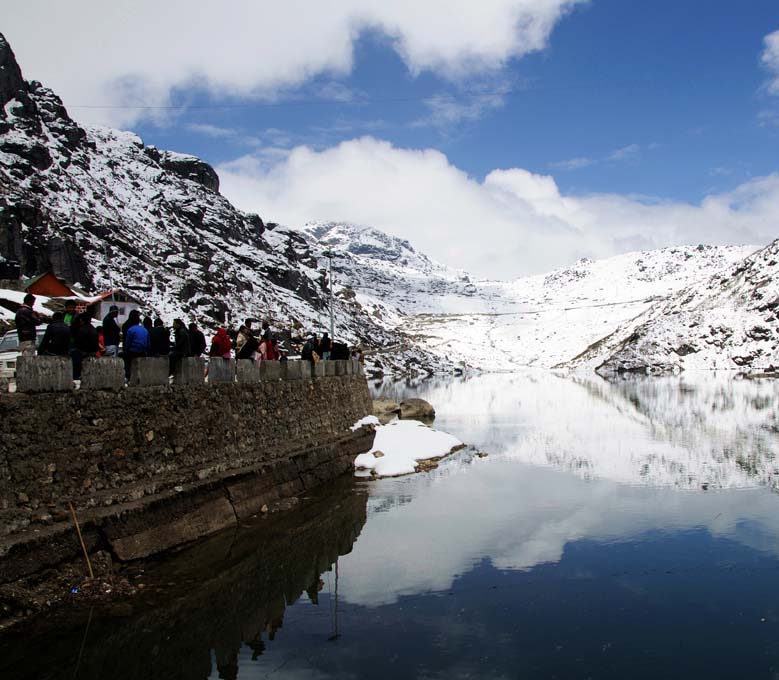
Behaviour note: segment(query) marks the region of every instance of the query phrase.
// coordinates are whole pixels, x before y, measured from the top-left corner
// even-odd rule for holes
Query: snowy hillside
[[[779,366],[779,239],[743,260],[700,282],[683,289],[664,302],[654,306],[632,325],[624,327],[579,357],[573,365],[595,367],[602,373],[629,371],[662,373],[688,369],[748,369],[761,370]]]
[[[596,262],[585,260],[553,273],[506,282],[475,279],[464,272],[450,269],[416,252],[410,244],[368,228],[339,224],[314,224],[304,230],[321,244],[339,254],[334,263],[338,281],[348,282],[360,304],[385,323],[397,324],[420,346],[454,364],[489,370],[513,370],[527,366],[551,367],[574,358],[593,343],[635,319],[657,302],[685,287],[721,271],[753,252],[755,247],[681,247],[641,253],[631,253]]]

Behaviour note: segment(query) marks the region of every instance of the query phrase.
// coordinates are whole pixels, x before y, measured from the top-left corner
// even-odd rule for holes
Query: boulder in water
[[[401,402],[400,407],[400,419],[431,420],[435,418],[435,411],[432,405],[428,402],[422,399],[416,398],[410,398]]]

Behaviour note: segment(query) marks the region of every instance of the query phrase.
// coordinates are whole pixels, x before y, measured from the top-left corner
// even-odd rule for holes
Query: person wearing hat
[[[105,348],[105,352],[104,356],[109,357],[118,357],[118,348],[120,340],[120,328],[116,320],[119,314],[119,310],[117,305],[111,305],[108,313],[103,320],[103,333]]]

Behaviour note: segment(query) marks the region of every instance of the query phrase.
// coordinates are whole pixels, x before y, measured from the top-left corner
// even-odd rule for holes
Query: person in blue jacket
[[[136,308],[130,312],[128,319],[129,326],[124,338],[123,355],[126,379],[129,381],[132,362],[134,358],[144,357],[148,356],[150,349],[150,336],[148,330],[142,325],[140,313]]]

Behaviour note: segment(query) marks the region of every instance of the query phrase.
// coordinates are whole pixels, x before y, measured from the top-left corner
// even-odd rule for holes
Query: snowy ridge
[[[739,369],[766,370],[779,366],[779,280],[779,239],[760,250],[703,281],[684,288],[665,301],[657,304],[645,312],[634,324],[622,327],[615,333],[571,362],[573,366],[597,367],[603,373],[630,371],[661,373],[690,369]]]

